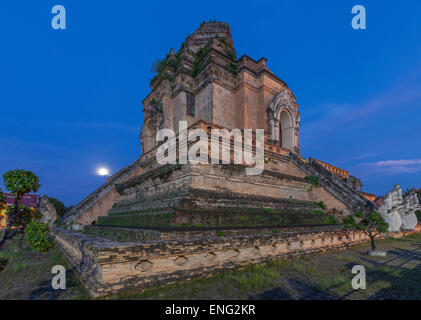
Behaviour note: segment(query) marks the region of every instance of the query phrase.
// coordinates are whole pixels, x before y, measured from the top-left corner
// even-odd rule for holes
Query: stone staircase
[[[368,210],[377,210],[377,207],[352,188],[344,181],[339,177],[328,171],[315,161],[311,159],[308,161],[301,157],[293,153],[289,153],[290,160],[294,163],[309,176],[316,176],[319,180],[319,184],[323,187],[336,198],[345,204],[351,212],[355,212]]]

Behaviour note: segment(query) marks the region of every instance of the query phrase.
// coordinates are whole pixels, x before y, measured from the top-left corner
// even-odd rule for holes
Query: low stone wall
[[[345,248],[352,245],[368,241],[368,237],[359,231],[341,230],[314,232],[288,232],[277,234],[265,234],[204,238],[187,240],[167,241],[154,241],[139,243],[121,243],[68,230],[54,229],[52,232],[55,237],[57,244],[68,260],[72,267],[76,269],[80,279],[93,296],[99,296],[118,291],[136,288],[141,289],[207,275],[226,269],[236,268],[243,265],[293,257],[316,252],[322,252],[336,248]]]

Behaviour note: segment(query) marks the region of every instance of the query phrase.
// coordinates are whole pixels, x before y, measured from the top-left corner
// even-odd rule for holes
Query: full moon
[[[109,170],[106,168],[100,168],[97,170],[97,174],[101,176],[108,176],[109,174]]]

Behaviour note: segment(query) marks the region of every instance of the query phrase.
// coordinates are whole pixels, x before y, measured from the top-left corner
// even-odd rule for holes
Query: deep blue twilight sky
[[[0,174],[15,168],[31,170],[39,175],[42,186],[39,192],[61,199],[66,205],[75,204],[104,182],[105,178],[94,175],[98,166],[107,166],[114,172],[135,160],[140,154],[139,134],[142,122],[141,100],[149,93],[149,79],[153,77],[150,66],[158,58],[163,58],[173,46],[177,51],[187,35],[197,29],[203,20],[216,19],[230,24],[238,56],[246,54],[255,59],[266,57],[270,69],[287,83],[294,93],[301,112],[301,149],[305,157],[310,156],[336,164],[362,179],[367,192],[384,194],[399,182],[403,188],[421,187],[421,1],[336,0],[328,1],[265,1],[104,1],[58,0],[17,1],[0,1],[0,118]],[[367,12],[367,31],[356,31],[351,28],[351,7],[357,4],[365,5]],[[65,5],[67,13],[67,30],[56,31],[51,28],[51,8],[57,4]]]

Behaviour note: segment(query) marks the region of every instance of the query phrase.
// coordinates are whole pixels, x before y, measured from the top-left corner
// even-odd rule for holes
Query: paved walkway
[[[318,299],[328,300],[349,299],[353,300],[368,299],[378,300],[399,299],[421,299],[421,242],[410,241],[410,249],[394,248],[387,250],[387,256],[381,260],[369,256],[364,254],[364,250],[358,250],[361,255],[362,265],[371,265],[374,267],[366,271],[367,290],[349,290],[347,293],[338,295],[335,291],[335,285],[324,290],[320,290],[313,285],[300,278],[287,278],[284,282],[282,286],[266,291],[251,297],[251,299],[277,299],[282,300],[297,299],[305,299],[309,300]],[[351,271],[353,263],[348,263],[347,268]]]

